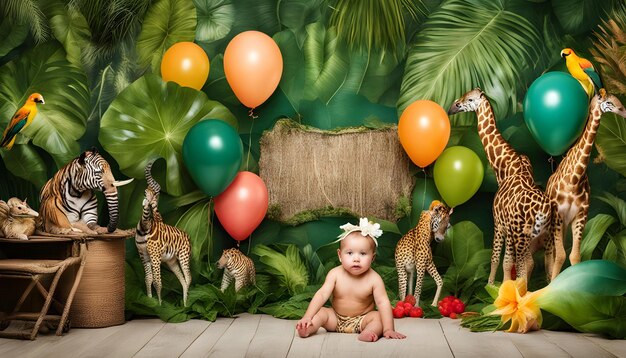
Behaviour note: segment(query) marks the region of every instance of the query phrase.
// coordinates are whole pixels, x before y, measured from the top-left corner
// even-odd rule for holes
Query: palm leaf
[[[349,48],[353,50],[362,50],[369,51],[375,48],[381,48],[395,53],[404,49],[405,41],[405,25],[403,8],[414,18],[417,17],[417,11],[424,11],[425,6],[421,0],[417,6],[413,1],[403,0],[336,0],[332,7],[333,11],[330,20],[330,25],[336,27],[339,38],[347,43]]]
[[[194,187],[182,161],[182,144],[189,129],[200,120],[207,118],[221,119],[236,127],[236,121],[231,112],[217,102],[208,100],[205,94],[190,88],[180,86],[173,82],[164,83],[157,75],[146,75],[127,87],[111,104],[102,118],[99,139],[105,149],[114,157],[123,173],[134,178],[144,178],[144,169],[148,162],[157,158],[164,158],[167,163],[166,179],[164,185],[165,191],[172,195],[180,195],[191,191]]]
[[[10,23],[14,25],[22,25],[26,24],[30,25],[30,30],[36,42],[41,43],[48,39],[49,31],[50,33],[46,17],[42,11],[38,2],[34,0],[4,0],[0,5],[0,10],[4,19],[9,19]]]
[[[15,111],[22,106],[28,96],[34,92],[39,92],[44,96],[46,103],[38,107],[39,111],[32,124],[17,136],[32,137],[32,144],[43,149],[50,154],[59,168],[77,155],[80,149],[77,140],[84,134],[89,100],[89,95],[85,75],[66,60],[63,48],[56,42],[52,41],[38,46],[24,55],[0,68],[0,127],[4,128]],[[41,180],[39,169],[22,177],[38,185]],[[23,151],[24,156],[14,160],[33,160],[34,151]],[[42,161],[47,162],[49,158],[41,158],[37,165],[41,167]],[[17,144],[28,141],[18,137]]]
[[[155,4],[151,6],[147,13],[143,23],[142,29],[137,42],[137,49],[139,57],[139,62],[142,67],[151,67],[153,73],[160,73],[159,68],[164,52],[175,43],[183,41],[193,41],[195,36],[196,22],[196,14],[194,5],[192,0],[158,0]]]
[[[618,93],[626,95],[626,3],[616,7],[614,11],[609,15],[610,19],[603,21],[594,34],[596,38],[594,42],[594,46],[590,51],[593,56],[595,61],[600,65],[601,71],[607,90],[612,93]]]
[[[265,245],[257,245],[253,248],[252,252],[260,257],[260,261],[265,264],[269,273],[275,276],[280,280],[282,284],[288,288],[289,292],[293,295],[298,293],[302,293],[308,282],[308,271],[306,266],[300,256],[298,248],[294,245],[288,245],[285,255]]]
[[[496,112],[496,117],[505,117],[510,107],[514,109],[521,96],[520,85],[536,75],[541,69],[535,67],[535,59],[540,56],[544,46],[539,30],[525,18],[507,9],[513,2],[471,2],[464,0],[452,0],[446,2],[430,16],[416,36],[408,55],[398,103],[400,113],[412,102],[419,99],[430,99],[445,107],[462,94],[477,86],[481,86],[490,97]]]
[[[607,165],[610,168],[621,174],[622,176],[626,176],[626,120],[612,113],[610,114],[604,114],[599,126],[595,143],[601,158]]]
[[[137,31],[152,0],[70,0],[70,5],[78,8],[85,18],[91,31],[91,45],[88,51],[86,57],[88,57],[87,62],[95,62],[104,58],[109,58],[117,51],[117,47],[122,43],[126,41],[132,40]]]

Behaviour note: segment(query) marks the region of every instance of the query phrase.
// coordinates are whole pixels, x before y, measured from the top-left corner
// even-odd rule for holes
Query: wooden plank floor
[[[277,319],[266,315],[243,314],[236,318],[220,318],[215,322],[196,320],[176,324],[165,323],[158,319],[146,319],[129,321],[124,325],[99,329],[73,329],[62,337],[56,337],[53,333],[41,334],[34,342],[0,338],[0,357],[43,357],[47,358],[64,357],[169,357],[298,357],[395,357],[414,356],[437,357],[552,357],[626,357],[626,340],[609,340],[596,335],[575,333],[555,332],[543,330],[522,335],[499,332],[473,333],[459,326],[459,321],[446,318],[440,319],[412,319],[406,318],[395,321],[396,329],[408,336],[406,340],[392,340],[382,339],[375,343],[358,342],[356,335],[321,332],[304,340],[295,334],[295,321]]]

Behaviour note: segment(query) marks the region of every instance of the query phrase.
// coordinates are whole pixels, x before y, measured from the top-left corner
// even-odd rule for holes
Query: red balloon
[[[235,240],[240,241],[247,239],[262,221],[267,212],[269,199],[267,187],[261,178],[253,172],[243,171],[238,173],[230,185],[219,195],[215,197],[215,201],[214,210],[220,222],[225,229]]]

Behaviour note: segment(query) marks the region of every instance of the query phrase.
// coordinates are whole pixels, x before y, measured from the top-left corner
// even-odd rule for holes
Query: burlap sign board
[[[275,220],[294,223],[294,218],[305,213],[313,211],[322,211],[328,213],[350,213],[356,216],[365,216],[394,221],[400,217],[397,208],[400,199],[410,197],[415,178],[410,174],[410,160],[402,148],[397,135],[397,126],[374,129],[362,127],[345,129],[334,131],[325,131],[301,125],[289,120],[279,120],[271,131],[265,132],[260,141],[260,176],[268,187],[270,209],[268,216]],[[304,221],[296,219],[296,223]]]

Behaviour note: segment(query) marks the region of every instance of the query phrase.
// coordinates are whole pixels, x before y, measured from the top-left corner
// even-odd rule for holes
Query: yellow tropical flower
[[[527,286],[526,279],[520,279],[516,280],[507,280],[501,284],[498,295],[494,303],[496,310],[491,313],[501,315],[502,322],[505,323],[511,320],[511,325],[508,332],[526,333],[530,330],[538,330],[541,324],[542,318],[539,306],[536,301],[545,288],[534,292],[527,292]]]

